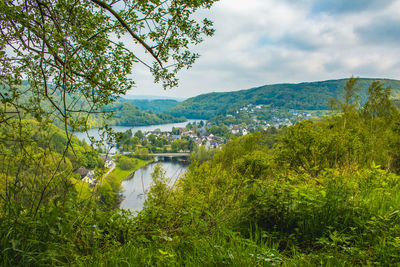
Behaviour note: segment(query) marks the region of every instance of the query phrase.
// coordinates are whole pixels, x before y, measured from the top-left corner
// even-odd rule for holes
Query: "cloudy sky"
[[[212,38],[205,39],[196,49],[201,55],[192,69],[183,71],[180,75],[180,87],[165,91],[158,85],[153,84],[153,79],[146,69],[141,67],[135,68],[134,77],[138,87],[128,93],[135,95],[154,95],[184,98],[210,92],[231,91],[250,88],[267,84],[282,83],[292,83],[343,78],[354,76],[363,77],[400,79],[400,0],[231,0],[220,0],[210,11],[202,11],[200,15],[214,20],[216,32]]]

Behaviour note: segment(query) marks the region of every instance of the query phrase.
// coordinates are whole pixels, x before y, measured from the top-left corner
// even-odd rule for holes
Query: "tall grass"
[[[82,265],[95,266],[271,266],[277,265],[286,266],[336,266],[375,265],[392,266],[400,263],[400,177],[377,168],[348,174],[333,170],[326,171],[314,180],[306,181],[302,180],[286,182],[280,178],[275,182],[261,183],[257,186],[251,184],[251,188],[242,188],[247,195],[246,200],[242,205],[239,223],[228,227],[221,224],[208,233],[197,233],[192,221],[180,221],[179,231],[167,236],[161,232],[154,231],[150,236],[143,233],[137,233],[136,238],[120,248],[103,255],[98,255]],[[203,213],[198,219],[205,223],[210,222]]]

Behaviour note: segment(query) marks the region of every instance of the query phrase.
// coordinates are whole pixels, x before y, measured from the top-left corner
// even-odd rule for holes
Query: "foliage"
[[[146,110],[144,111],[150,110],[157,114],[160,113],[164,112],[174,107],[180,103],[176,100],[168,99],[157,99],[153,100],[141,99],[128,99],[122,98],[117,102],[123,102],[121,103],[127,102],[133,105],[138,107],[142,110]]]
[[[203,162],[212,160],[213,157],[216,152],[215,150],[207,150],[204,146],[200,146],[198,150],[194,151],[190,156],[190,161],[192,162],[196,162],[199,164],[203,163]]]
[[[149,152],[147,148],[140,148],[135,151],[134,156],[140,159],[145,160],[149,160],[150,156],[149,157]]]
[[[73,170],[81,166],[93,168],[102,165],[97,152],[86,144],[76,141],[71,132],[88,130],[98,118],[107,119],[108,115],[103,109],[134,86],[134,82],[129,76],[137,63],[148,67],[155,80],[167,88],[177,86],[177,71],[190,67],[198,56],[190,50],[192,45],[200,43],[203,37],[213,35],[212,22],[194,15],[195,10],[212,7],[214,0],[187,1],[168,0],[164,1],[102,1],[98,0],[66,1],[51,0],[37,1],[0,1],[0,112],[0,235],[1,265],[10,266],[76,265],[86,258],[119,246],[127,242],[132,219],[128,212],[111,210],[121,186],[112,175],[107,176],[101,184],[94,188],[90,196],[76,191],[82,188]],[[165,114],[153,117],[162,121],[173,118]],[[114,135],[103,133],[108,142],[113,142]],[[103,130],[110,132],[106,123]],[[52,122],[64,130],[56,129]],[[139,58],[138,54],[144,54],[145,58]],[[99,178],[103,172],[99,169]]]
[[[124,156],[120,156],[120,157],[135,161],[135,166],[134,166],[130,169],[128,169],[124,170],[119,167],[119,165],[118,163],[116,167],[111,173],[111,175],[114,175],[115,177],[119,182],[120,184],[123,180],[127,179],[137,170],[153,161],[152,159],[148,160],[143,160],[136,158],[129,158]]]
[[[189,45],[201,43],[203,36],[213,35],[212,22],[206,19],[200,22],[192,17],[197,9],[212,7],[214,0],[185,2],[170,0],[164,2],[134,1],[124,1],[122,9],[119,2],[92,0],[74,2],[50,0],[32,3],[21,1],[2,1],[0,5],[1,33],[0,41],[1,71],[1,98],[4,103],[8,103],[18,112],[22,111],[32,114],[37,118],[60,117],[66,126],[77,127],[85,117],[85,113],[89,114],[101,110],[102,106],[113,102],[117,95],[123,94],[133,86],[134,82],[127,77],[135,63],[144,64],[150,68],[156,82],[162,82],[165,87],[172,87],[177,85],[176,73],[183,68],[190,67],[198,56],[189,50]],[[122,39],[127,37],[149,55],[153,62],[149,64],[126,46]],[[25,94],[26,88],[20,87],[22,77],[27,77],[29,85],[27,90],[30,94]],[[77,118],[71,115],[77,112],[83,115]],[[82,108],[81,102],[90,103]],[[47,109],[42,105],[50,105],[52,109]],[[2,112],[2,117],[7,117],[8,113]],[[25,97],[23,103],[20,97]],[[169,68],[163,66],[170,64]]]
[[[137,164],[137,160],[132,158],[125,157],[121,157],[118,162],[118,166],[123,170],[126,170],[134,168]]]
[[[157,62],[152,68],[156,80],[163,79],[166,85],[175,86],[175,70],[191,65],[196,56],[186,51],[190,42],[199,43],[200,33],[211,34],[210,21],[204,21],[205,28],[200,28],[190,15],[199,7],[208,7],[215,1],[124,1],[125,9],[114,11],[115,3],[95,0],[71,3],[59,1],[36,2],[29,5],[22,1],[0,1],[2,34],[0,41],[2,86],[0,93],[2,99],[0,137],[0,244],[2,265],[113,265],[249,265],[376,265],[391,266],[400,264],[400,193],[399,112],[392,105],[390,88],[378,82],[372,83],[358,105],[358,79],[304,85],[308,92],[299,89],[295,100],[291,94],[296,85],[281,85],[278,95],[270,86],[235,95],[214,94],[214,103],[206,96],[200,96],[193,105],[193,99],[176,106],[188,108],[190,116],[208,116],[225,112],[226,104],[237,100],[239,106],[259,99],[256,92],[262,91],[266,104],[318,107],[327,95],[334,96],[336,87],[344,84],[343,96],[336,100],[337,115],[315,121],[301,122],[292,127],[256,133],[234,139],[219,151],[207,152],[200,148],[188,172],[171,187],[164,171],[158,167],[153,174],[153,185],[147,196],[143,210],[134,215],[127,211],[117,209],[122,178],[146,162],[122,156],[118,160],[118,167],[110,174],[102,178],[90,196],[79,193],[73,169],[80,166],[99,167],[101,162],[95,151],[72,136],[69,131],[86,125],[87,119],[71,115],[76,112],[89,113],[113,101],[117,93],[125,92],[133,82],[124,77],[138,58],[108,37],[114,32],[117,38],[127,34],[144,47]],[[157,137],[128,133],[123,135],[133,140],[122,145],[139,146],[134,155],[144,159],[149,155],[148,145],[156,145]],[[180,140],[170,145],[176,150],[191,149],[190,141]],[[170,72],[161,65],[174,58],[176,69]],[[64,131],[56,128],[51,123],[55,116],[64,123]],[[156,27],[145,30],[146,20],[154,21]],[[81,110],[80,101],[89,102],[90,110]],[[212,131],[225,134],[226,128],[217,126]],[[28,78],[29,86],[20,82],[23,76]],[[3,53],[10,48],[15,55]]]
[[[151,111],[143,111],[139,108],[127,102],[117,103],[107,106],[103,109],[104,111],[113,112],[113,116],[108,121],[111,125],[134,126],[140,126],[162,124],[176,122],[182,122],[186,120],[182,117],[178,118],[174,117],[168,114],[161,113],[155,114]]]
[[[206,128],[208,133],[215,135],[220,136],[226,139],[230,139],[231,133],[227,126],[225,125],[220,126],[214,125],[209,128]]]
[[[335,265],[398,265],[400,261],[399,226],[400,177],[393,165],[393,155],[398,151],[391,144],[398,144],[398,123],[400,119],[398,112],[389,105],[388,89],[371,83],[368,103],[362,107],[342,105],[340,114],[317,121],[306,121],[279,131],[261,132],[233,139],[221,150],[215,153],[211,160],[191,164],[189,170],[174,188],[168,187],[168,180],[160,169],[155,172],[154,183],[143,209],[135,219],[138,237],[126,246],[104,257],[96,257],[93,262],[103,261],[111,265],[124,261],[134,264],[204,265],[299,265],[304,266]],[[374,116],[365,116],[366,110],[370,110],[371,103],[383,109]]]
[[[212,93],[200,95],[181,102],[180,104],[166,112],[174,116],[183,116],[190,119],[211,119],[221,114],[220,120],[228,113],[231,113],[249,104],[256,105],[260,104],[267,105],[277,108],[301,110],[328,110],[328,100],[332,98],[336,98],[347,81],[347,79],[336,80],[294,84],[283,84],[267,85],[251,89],[224,93]],[[365,103],[367,98],[369,84],[375,80],[369,79],[358,79],[358,85],[361,89],[360,96],[361,103]],[[379,81],[393,88],[393,94],[397,99],[400,86],[400,81],[383,79]],[[227,126],[230,123],[236,124],[234,118],[225,118],[223,119],[227,121]],[[244,114],[240,121],[249,121],[249,117]],[[260,119],[267,116],[268,114],[260,115]]]

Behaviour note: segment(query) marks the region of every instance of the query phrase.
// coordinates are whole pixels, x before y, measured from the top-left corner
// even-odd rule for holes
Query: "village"
[[[288,110],[284,110],[277,108],[272,108],[266,105],[255,105],[249,104],[223,116],[219,116],[217,122],[212,120],[202,120],[188,124],[184,127],[173,127],[171,131],[162,131],[159,129],[144,132],[140,131],[133,132],[129,130],[121,134],[121,138],[115,143],[117,153],[126,154],[131,154],[131,156],[143,159],[148,158],[158,153],[191,153],[196,151],[201,147],[207,150],[219,149],[231,139],[236,136],[242,136],[259,131],[266,131],[272,128],[278,129],[282,127],[288,127],[304,119],[309,119],[314,116],[308,111],[301,111],[292,109]],[[80,168],[75,171],[81,175],[81,180],[86,182],[93,186],[96,180],[93,171],[84,168]],[[116,165],[110,156],[104,159],[106,168],[112,169]]]
[[[170,131],[161,131],[159,128],[152,131],[143,132],[139,131],[134,133],[130,130],[125,132],[117,143],[117,149],[121,152],[133,152],[145,149],[150,153],[155,153],[170,152],[174,153],[181,152],[192,152],[201,146],[207,149],[218,149],[229,141],[233,136],[241,136],[258,131],[265,131],[273,127],[277,129],[283,127],[288,127],[304,119],[309,119],[316,116],[307,111],[301,111],[292,109],[288,110],[284,110],[263,105],[255,105],[249,104],[238,109],[232,114],[227,114],[224,116],[218,116],[218,120],[201,121],[189,123],[184,127],[174,128]],[[320,113],[316,115],[319,116],[324,113]]]
[[[316,111],[314,115],[309,111],[303,110],[288,109],[290,110],[275,107],[271,107],[271,105],[267,105],[259,104],[258,105],[248,104],[225,115],[228,118],[239,118],[243,117],[248,118],[247,124],[249,124],[247,130],[254,131],[254,129],[263,129],[265,130],[271,127],[279,128],[283,126],[289,126],[293,125],[298,122],[305,119],[309,119],[313,117],[320,117],[326,115],[327,111]],[[231,129],[235,127],[235,125],[230,125]]]

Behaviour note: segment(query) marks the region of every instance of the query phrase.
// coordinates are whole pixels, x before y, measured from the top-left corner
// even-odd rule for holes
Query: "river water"
[[[175,161],[166,161],[159,163],[152,163],[136,171],[134,175],[131,179],[123,181],[122,184],[123,189],[122,196],[122,201],[119,208],[125,209],[129,209],[132,211],[140,211],[142,208],[148,192],[152,184],[152,174],[156,165],[161,163],[161,167],[165,170],[165,177],[169,178],[169,185],[173,186],[176,181],[180,176],[186,172],[189,164]]]

